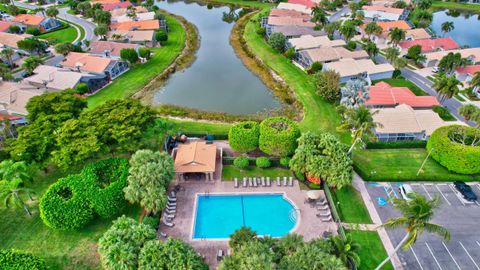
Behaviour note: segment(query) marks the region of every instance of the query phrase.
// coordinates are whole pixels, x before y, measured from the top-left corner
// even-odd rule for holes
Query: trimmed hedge
[[[234,166],[238,168],[239,169],[244,169],[248,167],[249,165],[249,159],[245,157],[241,156],[235,158],[233,162]]]
[[[266,157],[260,157],[256,158],[256,166],[259,168],[268,168],[272,165],[270,160]]]
[[[16,250],[0,250],[0,269],[17,270],[46,270],[47,266],[44,260],[37,257],[30,253],[25,252]]]
[[[432,158],[451,171],[462,174],[476,174],[480,173],[480,146],[473,146],[452,141],[449,136],[454,132],[460,132],[465,133],[467,137],[474,136],[480,137],[480,130],[472,127],[456,125],[451,125],[439,128],[433,132],[427,144],[427,149],[429,152],[434,149],[431,153]]]
[[[288,118],[282,117],[271,117],[273,118],[268,118],[261,122],[260,127],[260,131],[259,146],[261,151],[269,155],[281,157],[292,155],[297,147],[297,139],[300,137],[301,133],[296,123]]]
[[[421,141],[416,140],[412,141],[407,141],[387,142],[368,142],[366,146],[367,149],[395,149],[416,148],[425,148],[427,143],[427,141]]]
[[[244,153],[250,152],[258,148],[259,143],[260,129],[258,123],[253,121],[245,121],[235,125],[230,128],[228,137],[230,146],[235,150]]]
[[[41,199],[39,205],[40,215],[45,224],[49,227],[62,230],[69,230],[81,228],[93,219],[93,211],[89,205],[81,179],[81,175],[70,175],[64,178],[51,185]]]

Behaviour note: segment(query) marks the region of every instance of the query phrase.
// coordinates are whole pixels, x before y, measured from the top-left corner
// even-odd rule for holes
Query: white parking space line
[[[438,187],[439,186],[435,185],[436,189],[439,191],[442,196],[447,202],[451,207],[451,204],[446,197]]]
[[[447,251],[450,256],[459,270],[461,270],[461,269],[457,262],[447,247],[443,241],[442,242],[442,243],[444,247]]]
[[[431,201],[432,197],[428,191],[427,190],[425,186],[426,185],[422,185],[422,186],[424,190],[428,196]]]
[[[434,255],[430,247],[426,241],[425,243],[427,247],[427,248],[434,259],[436,263],[440,270],[443,270],[438,261]]]
[[[462,243],[462,242],[459,241],[459,243],[462,247],[468,256],[474,264],[476,267],[476,269],[480,270],[480,268],[474,260],[470,254],[467,250]]]
[[[423,268],[416,254],[411,246],[410,245],[410,249],[412,252],[421,270],[423,270]],[[477,243],[478,245],[478,242]]]
[[[455,195],[464,206],[465,206],[465,204],[463,200],[459,197],[457,191],[451,186],[453,185],[449,185],[450,189],[452,190]]]

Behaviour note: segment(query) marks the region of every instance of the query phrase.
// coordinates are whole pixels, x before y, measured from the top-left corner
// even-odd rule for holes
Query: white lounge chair
[[[176,210],[171,210],[167,209],[163,211],[165,212],[164,213],[168,214],[169,215],[175,215],[176,214]]]
[[[257,184],[257,180],[255,176],[253,179],[253,186],[255,187],[259,186]]]
[[[163,220],[162,222],[165,226],[170,227],[174,227],[174,223]]]
[[[330,211],[329,211],[325,213],[321,213],[317,214],[317,216],[322,217],[326,217],[331,215]]]
[[[176,197],[176,193],[173,191],[171,191],[169,195],[170,197],[175,198]]]
[[[287,177],[283,177],[283,186],[287,186]]]
[[[266,184],[269,188],[271,185],[270,179],[268,176],[266,179]]]
[[[277,177],[277,186],[281,186],[281,182],[280,177]]]
[[[289,183],[288,181],[289,186],[293,186],[293,178],[291,177],[289,177]]]
[[[317,207],[317,210],[328,210],[329,208],[329,206],[328,205],[324,205],[324,206]]]
[[[247,178],[244,177],[243,180],[242,186],[245,187],[247,187]]]
[[[167,237],[167,234],[163,232],[158,233],[161,235],[159,236],[163,236],[161,237],[165,238]]]
[[[167,197],[169,202],[176,203],[177,199],[175,198]]]
[[[265,178],[263,176],[261,179],[262,186],[266,186],[265,182]]]
[[[217,261],[221,261],[221,260],[224,255],[223,250],[219,249],[217,253]]]
[[[250,187],[254,187],[253,186],[252,178],[248,178],[248,182]]]
[[[332,220],[332,217],[330,216],[326,218],[322,218],[321,220],[325,222],[328,222]]]
[[[168,219],[174,219],[175,217],[175,215],[173,214],[167,214],[165,211],[163,215],[163,216]]]
[[[238,179],[236,178],[234,178],[234,187],[237,188],[238,188]]]
[[[177,205],[177,203],[175,202],[167,202],[167,206],[170,207],[176,207]]]

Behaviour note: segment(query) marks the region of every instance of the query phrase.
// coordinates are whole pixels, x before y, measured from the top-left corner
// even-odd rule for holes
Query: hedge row
[[[47,268],[45,261],[29,253],[21,251],[15,250],[0,250],[0,269],[15,270],[46,270]]]
[[[272,167],[278,167],[282,166],[283,167],[287,167],[282,165],[280,162],[281,159],[279,158],[269,158]],[[235,157],[223,157],[222,162],[223,165],[234,165],[234,163]],[[256,158],[247,158],[249,162],[249,166],[256,166]]]
[[[414,140],[416,141],[407,141],[387,142],[368,142],[366,146],[367,149],[390,149],[421,148],[425,148],[427,143],[427,141],[420,141]]]
[[[260,129],[258,123],[253,121],[245,121],[247,122],[242,122],[231,127],[229,131],[229,143],[231,147],[235,150],[243,153],[250,152],[258,148],[259,143]]]
[[[39,208],[41,217],[45,224],[52,228],[64,230],[68,230],[77,229],[82,227],[92,220],[95,213],[104,218],[112,217],[118,214],[122,210],[125,205],[125,201],[123,193],[123,188],[127,185],[128,169],[128,160],[121,158],[113,158],[94,163],[85,167],[80,174],[70,175],[52,184],[40,200]]]

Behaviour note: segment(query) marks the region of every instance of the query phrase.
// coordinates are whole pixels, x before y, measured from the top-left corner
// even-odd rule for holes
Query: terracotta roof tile
[[[431,96],[417,96],[411,92],[409,88],[405,87],[391,87],[388,83],[384,82],[380,82],[370,87],[369,95],[369,99],[365,103],[366,105],[375,106],[395,106],[401,104],[406,104],[414,108],[417,107],[431,107],[435,105],[439,105],[439,103],[435,97]]]
[[[94,54],[102,54],[106,51],[109,51],[111,55],[116,56],[120,56],[120,52],[122,49],[133,48],[131,49],[136,49],[140,46],[136,44],[123,43],[107,41],[92,41],[90,45],[90,52]]]
[[[12,22],[23,23],[21,24],[37,26],[45,19],[45,17],[36,15],[28,14],[19,14],[21,15],[17,15],[14,19],[13,17]]]
[[[61,62],[63,66],[74,70],[80,67],[80,70],[86,72],[103,73],[108,66],[113,60],[112,59],[95,56],[89,55],[85,53],[70,52],[65,58],[64,62]]]
[[[143,21],[137,21],[123,22],[110,25],[113,30],[154,30],[160,28],[160,25],[158,20],[147,20]]]
[[[185,144],[181,144],[178,146],[174,164],[175,172],[180,173],[208,172],[214,172],[216,165],[216,144],[208,144],[204,141],[194,141]]]
[[[435,51],[440,49],[443,50],[451,50],[460,48],[460,46],[450,37],[446,37],[444,38],[424,39],[408,41],[401,42],[399,45],[402,49],[407,49],[415,45],[420,45],[422,48],[421,52],[430,52]]]

